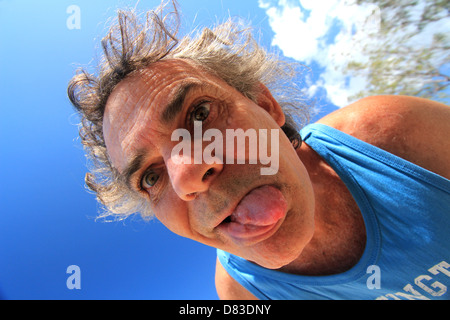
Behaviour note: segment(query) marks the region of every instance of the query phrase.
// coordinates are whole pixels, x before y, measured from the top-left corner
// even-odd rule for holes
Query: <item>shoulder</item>
[[[427,135],[427,131],[435,132],[440,131],[444,132],[450,129],[450,107],[434,101],[415,97],[403,96],[372,96],[357,101],[326,116],[317,122],[322,123],[333,127],[346,133],[356,136],[361,139],[382,144],[394,135],[402,136],[413,135],[418,132],[422,135]]]
[[[219,298],[223,300],[257,300],[257,298],[235,280],[230,276],[217,259],[216,264],[216,269],[215,280],[216,288]]]
[[[450,179],[450,133],[450,107],[440,103],[426,99],[406,96],[387,96],[374,96],[365,98],[332,113],[319,120],[318,122],[335,128],[425,168]]]

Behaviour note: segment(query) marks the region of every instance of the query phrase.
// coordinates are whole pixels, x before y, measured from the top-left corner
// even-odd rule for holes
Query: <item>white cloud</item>
[[[327,90],[327,96],[334,105],[341,107],[349,104],[348,97],[356,93],[364,87],[367,79],[361,78],[348,79],[339,68],[351,60],[364,61],[365,57],[361,55],[362,47],[367,44],[367,33],[377,32],[379,28],[379,10],[377,6],[371,5],[357,6],[353,0],[338,1],[334,0],[300,0],[296,2],[284,0],[279,0],[276,6],[264,0],[259,0],[260,7],[266,10],[270,25],[275,34],[272,44],[279,47],[286,56],[310,65],[313,61],[325,70],[320,76],[319,80],[311,86],[309,91],[312,95],[321,87]],[[334,39],[329,38],[334,34]]]
[[[367,4],[357,5],[355,0],[259,0],[259,6],[265,10],[269,19],[269,23],[275,34],[271,44],[279,47],[285,56],[295,59],[307,65],[317,64],[321,69],[321,73],[317,81],[308,80],[310,87],[304,90],[312,97],[323,93],[325,88],[327,99],[337,106],[342,107],[350,103],[349,98],[368,87],[369,81],[364,75],[348,77],[345,73],[345,67],[351,61],[366,63],[368,58],[363,53],[363,47],[378,49],[386,39],[369,36],[373,33],[378,33],[380,26],[380,9],[374,4]],[[390,33],[388,41],[394,45],[401,43],[406,48],[428,48],[432,45],[433,35],[437,32],[445,33],[445,30],[450,30],[450,18],[445,18],[446,10],[442,10],[440,20],[428,23],[422,30],[405,42],[405,35],[411,36],[415,31],[414,26],[409,25]],[[438,69],[441,65],[449,69],[448,52],[433,55],[427,62]],[[408,8],[408,12],[412,20],[418,20],[428,4],[423,0]],[[419,89],[425,85],[428,80],[423,77],[412,75],[402,81]],[[405,60],[405,62],[396,62],[400,71],[404,68],[415,68]],[[385,11],[385,19],[397,19],[394,11]],[[384,81],[389,83],[393,78],[386,77]]]

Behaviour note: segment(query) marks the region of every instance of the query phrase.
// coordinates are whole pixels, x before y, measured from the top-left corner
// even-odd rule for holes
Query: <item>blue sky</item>
[[[104,34],[106,20],[114,15],[115,9],[135,5],[137,1],[25,0],[0,0],[0,136],[1,160],[0,267],[0,298],[7,299],[217,299],[214,285],[215,249],[172,234],[157,221],[145,222],[136,216],[124,221],[106,223],[94,220],[99,208],[94,196],[85,189],[86,160],[78,137],[78,119],[66,96],[67,84],[77,67],[88,65],[96,55],[99,41]],[[316,84],[320,72],[326,72],[324,65],[305,56],[297,57],[287,48],[279,20],[295,16],[285,14],[293,1],[244,0],[179,0],[185,30],[194,27],[208,26],[229,16],[239,16],[250,20],[255,28],[261,30],[263,46],[276,44],[288,57],[307,61],[312,68],[312,87],[323,115],[337,108]],[[341,22],[327,19],[329,28],[316,33],[316,50],[325,44],[317,40],[326,39],[326,44],[336,36],[336,28]],[[68,290],[66,268],[71,265],[78,265],[81,271],[81,289]],[[71,4],[80,7],[81,29],[68,29],[66,22],[70,15],[66,11]],[[138,10],[152,9],[160,3],[155,0],[140,0]],[[315,17],[304,8],[293,12],[298,17]],[[342,88],[336,91],[337,101],[342,101]]]

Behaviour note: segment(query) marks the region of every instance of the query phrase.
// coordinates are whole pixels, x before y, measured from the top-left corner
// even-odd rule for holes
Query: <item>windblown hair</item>
[[[224,80],[251,100],[256,101],[260,82],[267,86],[282,107],[286,117],[286,124],[281,128],[296,147],[302,142],[292,115],[297,118],[297,122],[306,123],[309,118],[308,108],[304,107],[302,97],[292,80],[296,76],[296,71],[292,64],[283,61],[269,54],[258,45],[252,35],[249,28],[243,27],[241,23],[230,20],[212,29],[206,28],[194,37],[187,35],[179,40],[177,36],[180,23],[176,5],[173,1],[173,11],[164,15],[164,5],[140,17],[134,10],[118,11],[116,23],[111,26],[109,32],[102,40],[103,56],[99,64],[96,76],[80,69],[69,83],[68,90],[69,99],[81,116],[80,136],[91,164],[90,173],[86,173],[86,184],[97,196],[98,201],[105,206],[105,211],[99,217],[120,219],[139,212],[145,219],[153,216],[148,201],[129,188],[109,159],[103,135],[103,116],[108,97],[119,82],[132,73],[160,60],[177,58],[190,59],[208,72]]]

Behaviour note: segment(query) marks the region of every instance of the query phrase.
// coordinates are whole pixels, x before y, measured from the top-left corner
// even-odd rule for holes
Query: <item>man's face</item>
[[[146,69],[133,74],[118,84],[108,99],[103,122],[106,145],[113,165],[128,178],[131,188],[148,199],[157,218],[174,233],[237,255],[268,268],[279,268],[295,259],[312,237],[314,226],[314,200],[311,183],[306,170],[288,139],[280,129],[284,122],[284,116],[280,107],[267,90],[262,90],[256,104],[221,80],[205,72],[187,60],[174,59],[155,63]],[[227,129],[254,130],[259,133],[262,129],[279,131],[279,169],[274,175],[261,175],[261,167],[268,167],[259,161],[255,164],[239,164],[219,161],[209,164],[204,161],[200,164],[174,161],[172,152],[180,140],[172,141],[172,133],[178,129],[186,129],[194,136],[194,121],[201,121],[202,130],[215,129],[225,137]],[[206,148],[211,142],[201,141],[201,149]],[[237,154],[225,154],[226,159],[235,158]]]

